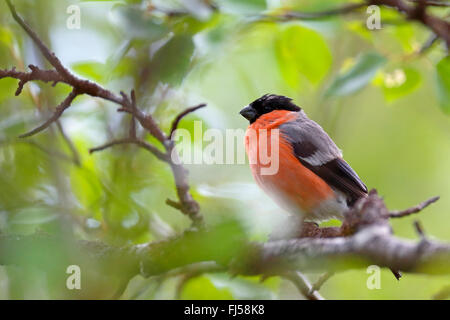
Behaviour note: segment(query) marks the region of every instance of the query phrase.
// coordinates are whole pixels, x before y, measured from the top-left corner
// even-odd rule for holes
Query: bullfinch
[[[240,114],[248,120],[250,124],[245,134],[245,146],[253,175],[258,185],[280,206],[289,212],[300,216],[303,220],[318,221],[327,220],[332,218],[343,219],[343,214],[359,199],[367,195],[367,188],[356,173],[342,157],[342,152],[323,129],[315,122],[309,119],[303,110],[292,102],[290,98],[283,96],[271,94],[266,94],[241,110]],[[263,168],[269,164],[261,162],[261,148],[266,148],[267,153],[278,150],[278,164],[276,172],[269,174],[263,174]],[[274,132],[278,133],[277,149],[269,136]],[[271,155],[272,162],[275,155]]]
[[[240,114],[247,119],[250,123],[245,136],[245,146],[254,178],[260,187],[280,206],[289,212],[300,216],[301,220],[319,221],[334,218],[342,220],[346,211],[353,206],[358,199],[367,196],[368,192],[367,188],[356,173],[342,157],[341,151],[319,124],[309,119],[303,110],[292,102],[290,98],[283,96],[271,94],[266,94],[241,110]],[[274,159],[278,160],[277,170],[264,174],[263,169],[268,166],[272,166]],[[277,152],[277,154],[271,154],[270,161],[262,161],[262,154],[266,155]],[[401,276],[401,272],[391,269],[398,281]],[[275,148],[271,136],[277,137],[274,142],[279,145]]]

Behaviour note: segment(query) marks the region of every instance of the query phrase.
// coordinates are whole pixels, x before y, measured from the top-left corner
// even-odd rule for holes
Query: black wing
[[[308,119],[302,113],[297,120],[280,126],[281,134],[289,141],[292,146],[294,154],[301,163],[320,177],[331,186],[348,196],[348,205],[353,205],[359,198],[364,197],[367,193],[367,188],[356,173],[342,158],[341,152],[322,128],[314,122]]]
[[[367,188],[352,168],[341,158],[337,158],[319,166],[312,166],[306,161],[299,158],[303,165],[315,173],[330,185],[348,196],[348,204],[353,205],[359,198],[364,197],[367,193]]]

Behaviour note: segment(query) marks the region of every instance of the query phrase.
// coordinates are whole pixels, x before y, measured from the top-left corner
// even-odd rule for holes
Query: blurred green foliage
[[[450,59],[448,56],[439,61],[436,67],[437,71],[437,84],[439,92],[439,97],[442,109],[446,114],[450,113],[450,95],[449,97],[450,91]]]
[[[330,96],[342,96],[351,94],[366,86],[372,79],[375,75],[377,71],[385,62],[385,58],[376,53],[366,53],[358,58],[353,67],[349,70],[337,77],[331,85],[326,94]]]
[[[438,42],[422,54],[419,47],[430,37],[430,31],[418,24],[406,20],[393,9],[381,8],[382,30],[369,31],[365,26],[366,12],[313,20],[275,21],[261,18],[260,14],[281,15],[287,10],[314,12],[336,7],[349,1],[180,0],[158,1],[85,1],[15,0],[18,11],[73,72],[117,92],[136,89],[140,108],[155,115],[163,128],[167,131],[175,114],[188,106],[207,101],[208,107],[183,120],[180,127],[193,131],[192,120],[200,119],[204,128],[246,128],[247,122],[237,114],[240,108],[266,92],[289,95],[315,120],[321,124],[344,151],[345,157],[370,188],[376,187],[392,209],[407,207],[434,195],[441,195],[441,200],[419,216],[428,234],[449,241],[450,179],[450,63],[443,44]],[[176,198],[172,175],[168,167],[135,146],[121,146],[91,155],[87,149],[127,134],[129,118],[116,112],[116,106],[90,97],[78,98],[61,119],[62,127],[75,146],[76,155],[56,126],[26,140],[17,139],[18,135],[42,121],[70,90],[67,86],[29,83],[21,96],[14,97],[17,80],[1,79],[0,87],[0,232],[5,233],[30,234],[43,231],[69,238],[99,240],[114,245],[138,244],[162,239],[185,230],[190,222],[186,217],[165,204],[165,198]],[[253,182],[247,165],[189,165],[191,188],[208,225],[218,225],[219,232],[209,240],[213,251],[226,261],[234,251],[231,241],[222,241],[243,232],[252,240],[263,241],[286,224],[287,215],[264,195]],[[72,297],[64,287],[66,265],[79,263],[66,254],[66,246],[34,247],[21,260],[52,266],[52,278],[33,268],[0,267],[0,298],[45,298]],[[367,290],[365,269],[336,274],[320,291],[326,298],[353,299],[429,298],[450,281],[448,276],[405,275],[400,282],[395,281],[389,271],[382,271],[382,290]],[[255,278],[229,276],[221,273],[201,275],[188,280],[178,296],[184,299],[258,299],[299,298],[299,293],[288,283],[275,276],[261,283]],[[0,1],[0,68],[25,69],[28,64],[48,66],[28,37],[12,19],[4,1]],[[144,279],[137,276],[122,297],[138,299],[174,298],[180,277]],[[117,287],[117,281],[89,273],[86,281],[96,281],[96,289],[76,297],[105,298]],[[414,238],[413,217],[392,222],[398,236]],[[74,4],[81,8],[81,29],[67,29],[67,7]],[[180,242],[170,254],[170,261],[195,256],[194,248]],[[223,224],[224,218],[235,218],[240,225]],[[446,11],[436,8],[435,14],[444,16]],[[336,220],[325,225],[337,225]]]
[[[328,72],[332,62],[332,57],[329,49],[325,41],[321,35],[313,30],[297,25],[291,25],[284,30],[280,31],[276,41],[276,52],[280,70],[286,82],[296,89],[299,85],[299,76],[302,75],[313,84],[319,83]]]

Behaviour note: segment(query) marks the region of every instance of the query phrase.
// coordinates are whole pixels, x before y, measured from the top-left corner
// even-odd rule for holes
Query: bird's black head
[[[273,94],[266,94],[251,103],[240,111],[240,114],[252,123],[258,119],[262,115],[270,112],[276,110],[300,111],[302,109],[296,105],[292,101],[292,99],[287,97]]]

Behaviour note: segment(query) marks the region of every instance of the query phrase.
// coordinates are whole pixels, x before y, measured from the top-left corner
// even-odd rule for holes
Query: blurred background
[[[430,48],[422,48],[432,35],[428,28],[407,20],[394,9],[381,8],[381,30],[369,30],[365,24],[369,15],[365,7],[352,13],[314,18],[289,19],[287,12],[320,12],[358,1],[254,0],[83,1],[15,0],[17,10],[63,62],[77,75],[98,82],[114,92],[136,90],[139,108],[152,113],[166,132],[177,113],[194,104],[207,103],[206,107],[185,118],[179,126],[193,132],[193,120],[201,120],[204,129],[245,129],[249,123],[237,113],[241,108],[265,93],[288,95],[326,130],[343,151],[345,157],[369,188],[376,188],[391,209],[404,209],[438,194],[442,199],[419,215],[392,221],[394,232],[400,237],[417,239],[412,223],[419,218],[429,237],[450,241],[450,61],[443,43],[436,40]],[[69,86],[29,82],[20,96],[14,96],[18,81],[0,78],[0,234],[71,234],[78,239],[99,240],[112,245],[136,244],[159,240],[182,232],[191,225],[189,219],[164,203],[166,198],[176,198],[174,183],[169,167],[148,153],[134,146],[120,146],[90,155],[88,149],[127,135],[129,118],[117,112],[114,104],[86,96],[78,97],[56,125],[29,139],[17,139],[19,135],[40,124],[70,91]],[[255,184],[247,164],[211,165],[187,165],[192,192],[208,225],[230,218],[240,222],[250,240],[265,241],[285,227],[288,215],[275,205]],[[292,284],[278,277],[272,277],[261,283],[257,277],[230,277],[226,274],[217,273],[186,277],[182,275],[132,279],[122,299],[303,299]],[[324,284],[320,294],[329,299],[428,299],[450,283],[450,277],[406,274],[397,282],[388,269],[382,271],[381,290],[369,290],[366,285],[368,275],[363,268],[336,274]],[[19,258],[24,261],[35,261],[53,268],[50,274],[31,267],[0,266],[0,299],[46,299],[71,297],[64,288],[66,253],[63,245],[53,248],[37,247]],[[30,39],[12,18],[5,2],[0,0],[0,68],[25,69],[28,64],[49,67]],[[96,288],[80,294],[81,298],[107,298],[117,283],[95,276]],[[437,7],[429,10],[440,17],[448,17],[449,9]],[[71,28],[77,7],[80,13],[80,28]],[[323,226],[340,225],[338,221],[328,221]],[[193,139],[194,148],[202,148],[202,143]],[[41,258],[41,250],[52,253]],[[308,274],[313,281],[320,274]],[[242,150],[242,141],[236,141],[237,146]]]

